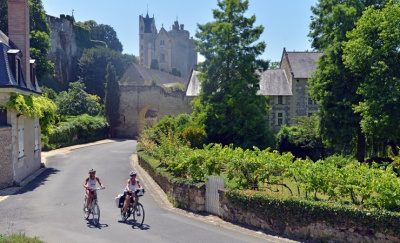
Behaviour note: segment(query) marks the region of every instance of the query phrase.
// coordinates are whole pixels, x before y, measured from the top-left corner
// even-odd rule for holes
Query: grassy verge
[[[12,234],[14,235],[6,236],[0,235],[0,243],[45,243],[36,237],[33,238],[25,236],[24,234]]]

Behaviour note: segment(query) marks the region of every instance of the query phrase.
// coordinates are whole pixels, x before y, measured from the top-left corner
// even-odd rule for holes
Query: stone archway
[[[146,125],[148,125],[152,126],[157,122],[157,118],[158,112],[155,108],[149,105],[145,107],[139,112],[138,123],[138,132],[139,134],[144,130]]]

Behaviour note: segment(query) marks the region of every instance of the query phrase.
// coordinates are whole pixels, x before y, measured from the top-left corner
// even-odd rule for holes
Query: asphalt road
[[[9,195],[5,200],[0,201],[0,234],[7,235],[17,233],[22,233],[28,236],[36,236],[48,243],[79,242],[158,242],[189,242],[193,243],[216,242],[220,243],[253,242],[296,242],[289,239],[272,236],[259,232],[246,229],[224,222],[217,217],[197,215],[181,210],[172,208],[155,184],[138,166],[132,163],[132,155],[136,150],[136,140],[126,140],[78,148],[67,153],[56,153],[46,159],[47,169],[37,177],[13,195]],[[119,210],[115,205],[114,199],[116,195],[122,192],[133,166],[139,171],[138,178],[146,189],[146,193],[139,201],[144,205],[146,216],[143,226],[139,228],[134,225],[121,221]],[[84,219],[82,210],[83,206],[84,190],[82,186],[90,168],[96,168],[98,176],[107,189],[98,192],[99,203],[101,212],[100,227],[94,227],[91,222]]]

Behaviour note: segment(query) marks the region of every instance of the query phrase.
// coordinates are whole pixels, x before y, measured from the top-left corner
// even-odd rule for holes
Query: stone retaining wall
[[[172,182],[170,178],[165,177],[156,172],[146,161],[142,159],[138,155],[138,161],[141,167],[145,169],[153,179],[162,189],[167,195],[172,202],[173,202],[174,206],[196,212],[205,212],[205,185],[200,186],[186,184],[184,183]]]
[[[400,242],[400,236],[391,235],[384,232],[379,232],[370,230],[366,230],[355,227],[349,227],[338,225],[335,227],[325,222],[311,223],[307,225],[294,226],[284,222],[280,219],[271,219],[265,220],[261,218],[254,212],[244,210],[237,205],[232,204],[226,197],[225,192],[230,189],[219,189],[220,211],[220,216],[225,220],[255,227],[285,235],[289,235],[303,239],[314,240],[318,242],[343,242],[362,243],[366,242],[381,243]],[[368,232],[366,233],[360,233],[362,232]]]

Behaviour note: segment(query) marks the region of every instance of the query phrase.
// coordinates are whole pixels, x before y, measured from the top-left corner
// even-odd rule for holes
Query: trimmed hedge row
[[[57,127],[53,131],[50,135],[46,137],[44,135],[44,140],[47,139],[48,141],[44,143],[44,147],[43,150],[49,150],[79,144],[100,140],[106,138],[109,129],[109,125],[104,117],[94,117],[84,114],[71,119]]]
[[[393,235],[400,235],[400,213],[379,210],[373,210],[357,209],[352,206],[346,205],[330,204],[325,202],[321,202],[292,198],[275,198],[256,191],[235,190],[228,190],[225,194],[227,198],[231,203],[236,205],[244,210],[253,211],[259,217],[267,221],[272,219],[274,223],[274,229],[278,232],[283,232],[287,224],[293,227],[300,227],[314,223],[323,222],[327,223],[333,227],[338,228],[356,228],[362,231],[361,233],[368,235],[377,232],[382,232]]]

